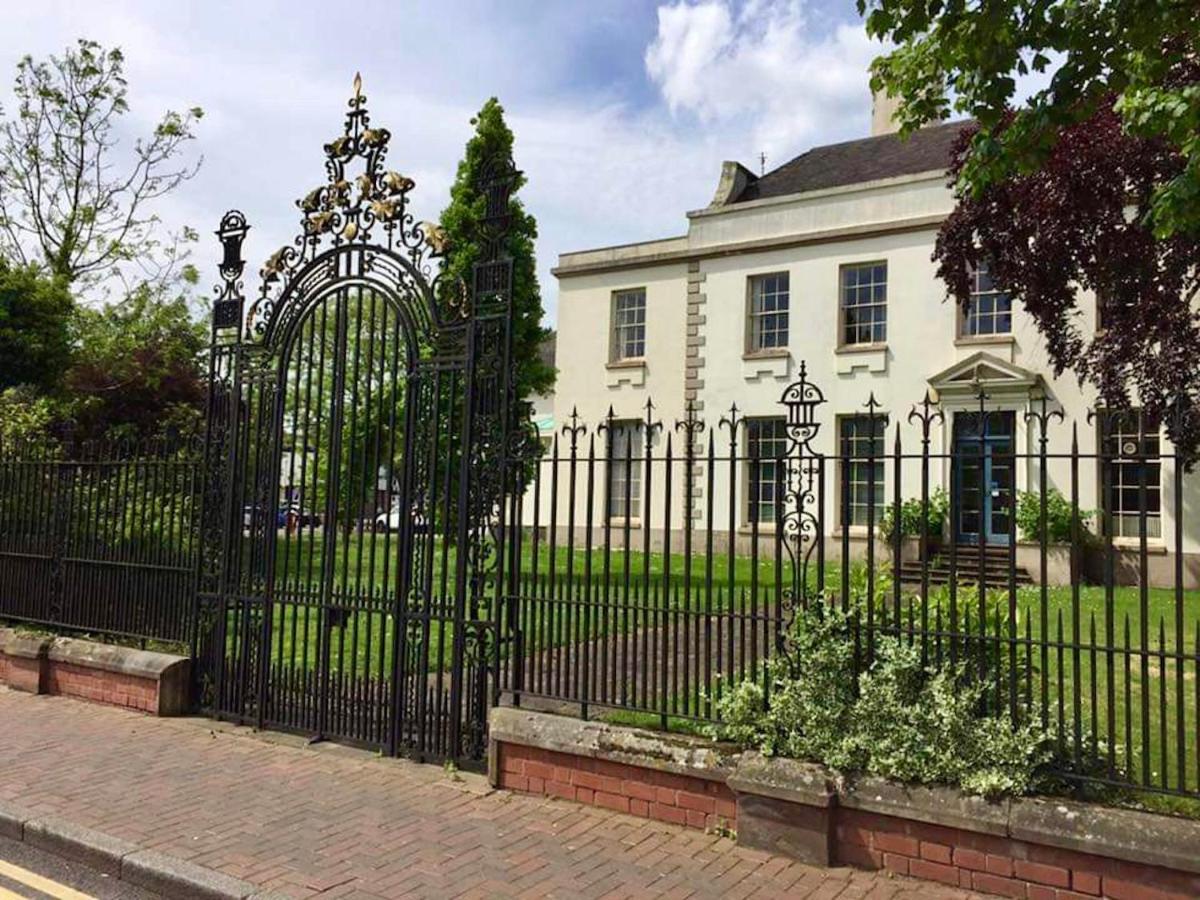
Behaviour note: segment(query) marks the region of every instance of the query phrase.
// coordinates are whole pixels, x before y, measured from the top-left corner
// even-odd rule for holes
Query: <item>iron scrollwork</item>
[[[801,361],[798,379],[785,389],[780,401],[786,410],[785,430],[788,446],[781,477],[783,490],[779,526],[781,530],[779,544],[789,556],[793,576],[791,586],[782,590],[788,627],[797,603],[806,604],[808,599],[808,573],[811,560],[821,536],[818,495],[823,463],[821,455],[813,446],[821,428],[816,409],[827,401],[820,388],[808,380],[806,364]]]

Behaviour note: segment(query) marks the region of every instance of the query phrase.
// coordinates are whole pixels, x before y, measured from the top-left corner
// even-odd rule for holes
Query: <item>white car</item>
[[[378,514],[374,520],[373,525],[375,533],[385,533],[398,531],[401,524],[401,512],[399,508],[393,507],[390,511]],[[414,533],[423,533],[425,529],[425,520],[419,515],[413,517]]]

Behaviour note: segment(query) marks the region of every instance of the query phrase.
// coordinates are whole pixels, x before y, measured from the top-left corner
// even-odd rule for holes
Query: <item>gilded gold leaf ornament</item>
[[[400,193],[409,191],[415,186],[415,182],[411,179],[395,171],[389,170],[383,175],[383,183],[392,193]]]
[[[317,234],[325,232],[329,230],[332,224],[333,216],[332,212],[326,211],[313,216],[306,223],[310,233]]]
[[[387,221],[393,218],[396,214],[397,210],[397,206],[394,202],[386,200],[375,200],[370,203],[370,210],[376,218],[381,221]]]
[[[324,184],[309,192],[299,203],[300,208],[307,213],[317,212],[321,205],[321,196],[325,188]]]
[[[344,239],[352,241],[357,235],[359,231],[357,223],[353,222],[348,222],[342,231],[342,236]]]
[[[362,138],[363,143],[369,147],[373,147],[378,146],[386,142],[388,134],[386,130],[381,128],[371,128],[364,131]]]
[[[427,221],[422,221],[420,226],[425,235],[426,241],[436,254],[443,254],[450,248],[450,240],[446,231],[439,225],[433,222]]]
[[[374,184],[372,176],[368,173],[362,173],[356,179],[356,184],[359,190],[361,198],[365,199],[371,196],[374,192]]]
[[[263,267],[262,274],[265,277],[271,274],[276,274],[282,271],[284,266],[284,259],[290,248],[288,245],[284,245],[272,254],[266,261]]]

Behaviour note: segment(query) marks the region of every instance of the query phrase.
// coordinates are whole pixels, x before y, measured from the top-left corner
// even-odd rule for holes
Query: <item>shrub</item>
[[[1048,488],[1046,492],[1046,524],[1045,535],[1040,532],[1041,498],[1038,491],[1019,491],[1016,507],[1016,523],[1022,539],[1028,541],[1054,543],[1070,543],[1072,534],[1072,503],[1056,488]],[[1079,533],[1084,539],[1091,535],[1084,521],[1093,516],[1092,511],[1079,510]]]
[[[919,497],[901,501],[899,515],[900,536],[905,537],[916,537],[921,535],[923,516],[927,523],[927,535],[934,540],[940,539],[943,535],[949,512],[949,499],[945,490],[940,488],[933,491],[928,498],[927,510]],[[897,517],[895,504],[889,504],[884,510],[879,523],[879,532],[885,540],[892,540],[895,533]]]
[[[935,671],[922,665],[920,649],[890,635],[877,637],[875,663],[855,679],[853,614],[817,601],[798,615],[788,655],[769,662],[770,704],[761,686],[744,681],[717,703],[724,724],[715,730],[715,736],[760,749],[764,754],[789,756],[817,761],[846,774],[862,773],[909,782],[954,784],[966,792],[990,796],[1028,793],[1051,758],[1053,744],[1038,726],[982,712],[990,683],[974,679],[967,663]]]

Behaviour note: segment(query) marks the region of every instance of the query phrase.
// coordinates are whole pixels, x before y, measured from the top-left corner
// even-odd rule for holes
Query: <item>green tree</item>
[[[478,180],[484,163],[500,155],[512,156],[514,137],[504,118],[503,107],[495,97],[488,100],[471,122],[476,131],[468,141],[451,190],[451,201],[440,219],[449,245],[445,260],[446,277],[460,278],[470,286],[473,266],[481,257],[482,249],[478,243],[480,222],[486,212],[486,198],[478,189]],[[509,204],[511,222],[507,238],[507,251],[513,260],[513,355],[516,366],[516,392],[519,399],[548,392],[553,386],[557,370],[538,356],[539,346],[549,333],[542,325],[543,309],[536,269],[535,248],[537,224],[533,215],[526,212],[517,192],[526,182],[522,175],[511,194]]]
[[[873,64],[872,86],[898,98],[903,132],[958,112],[975,118],[981,126],[957,175],[961,194],[978,197],[988,187],[1041,168],[1065,128],[1084,122],[1112,103],[1127,133],[1167,145],[1182,156],[1184,165],[1154,183],[1146,220],[1157,237],[1200,232],[1200,24],[1195,3],[1178,0],[936,0],[856,0],[871,36],[897,45]],[[1014,110],[1018,76],[1053,70],[1049,85]]]
[[[63,279],[46,277],[30,266],[10,267],[0,257],[0,391],[18,386],[26,386],[41,391],[53,391],[58,385],[71,357],[71,336],[70,326],[74,305]]]
[[[185,297],[166,297],[144,286],[119,303],[110,304],[99,310],[81,308],[78,313],[77,346],[74,359],[63,380],[73,400],[69,413],[78,426],[77,434],[83,438],[111,436],[144,437],[160,434],[172,428],[185,430],[198,425],[206,393],[203,362],[206,338],[205,326],[192,318]]]
[[[164,286],[181,277],[194,282],[195,270],[186,263],[185,244],[197,238],[194,231],[185,228],[181,235],[166,235],[151,206],[196,174],[199,164],[180,162],[202,110],[166,111],[147,137],[135,141],[128,154],[117,139],[128,107],[123,55],[119,49],[105,49],[93,41],[81,40],[62,55],[38,62],[28,55],[19,62],[13,89],[16,100],[15,115],[5,116],[0,108],[0,256],[26,264],[38,264],[79,289],[116,280],[128,294],[141,285]]]

